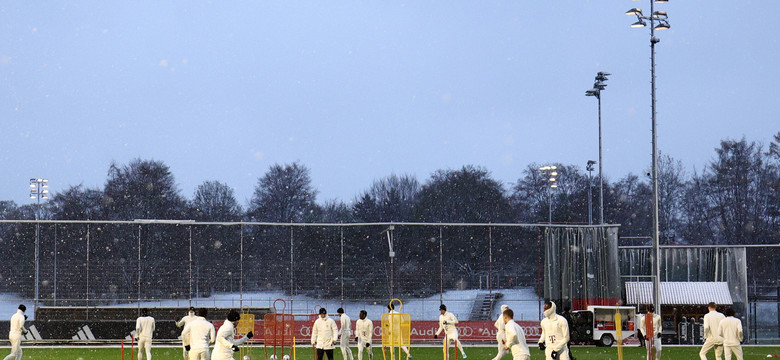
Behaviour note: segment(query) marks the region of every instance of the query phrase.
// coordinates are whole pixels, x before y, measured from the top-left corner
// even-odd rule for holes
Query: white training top
[[[339,335],[343,338],[349,338],[352,332],[351,331],[351,318],[345,314],[341,314],[340,317],[340,328]]]
[[[539,341],[539,343],[544,342],[547,348],[560,352],[567,344],[569,340],[569,330],[568,323],[564,317],[556,315],[556,305],[553,303],[550,309],[544,311],[545,318],[540,323],[542,331]]]
[[[373,329],[374,331],[373,323],[370,319],[366,318],[364,319],[360,319],[356,321],[356,336],[363,340],[364,343],[372,343]]]
[[[499,314],[499,316],[494,325],[497,329],[496,338],[499,343],[506,338],[505,335],[505,324],[503,318],[503,314]]]
[[[740,320],[732,316],[728,316],[719,323],[719,328],[718,333],[723,339],[723,346],[736,346],[740,345],[743,339],[743,330],[742,325]]]
[[[520,350],[520,355],[526,355],[530,356],[530,352],[528,347],[523,329],[515,322],[511,320],[505,324],[506,343],[505,346],[511,349],[515,348]]]
[[[311,343],[318,349],[330,350],[334,348],[334,343],[336,342],[338,334],[338,329],[336,323],[332,318],[326,317],[324,318],[318,317],[312,327]]]
[[[136,336],[139,338],[144,338],[151,339],[153,338],[153,334],[155,330],[155,319],[150,316],[144,316],[137,318],[136,327]]]
[[[28,332],[24,327],[25,320],[24,316],[24,312],[19,308],[16,313],[11,317],[10,321],[10,325],[9,338],[20,337],[22,334]]]
[[[217,332],[215,345],[211,360],[224,360],[233,359],[233,351],[232,347],[235,345],[240,345],[246,342],[248,338],[246,335],[240,339],[235,340],[235,326],[229,321],[225,320],[224,322]]]
[[[656,337],[662,333],[662,329],[661,316],[653,313],[653,327],[654,337]],[[639,328],[640,332],[643,336],[647,336],[646,333],[646,315],[644,315],[639,318],[640,323]]]
[[[176,326],[178,327],[182,327],[184,326],[191,321],[196,319],[199,317],[193,314],[191,315],[189,314],[185,316],[180,320],[176,322]]]
[[[454,325],[458,323],[458,320],[453,313],[449,312],[445,312],[444,314],[440,315],[439,320],[439,327],[437,330],[436,335],[439,335],[443,331],[448,334],[453,334],[451,333],[458,331]]]
[[[216,338],[214,326],[202,317],[195,317],[195,319],[190,321],[186,324],[182,333],[182,337],[183,345],[190,345],[192,350],[199,350],[208,349],[210,345],[215,343]]]
[[[721,313],[714,310],[707,313],[704,317],[703,325],[704,327],[704,337],[706,341],[717,344],[723,344],[723,338],[717,334],[719,323],[726,317]]]

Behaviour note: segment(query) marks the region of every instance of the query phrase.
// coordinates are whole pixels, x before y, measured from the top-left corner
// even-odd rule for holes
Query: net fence
[[[353,302],[384,304],[388,299],[399,297],[430,301],[425,307],[431,319],[437,318],[439,301],[464,302],[458,308],[470,313],[479,299],[527,302],[535,307],[539,300],[541,270],[540,231],[537,227],[478,224],[272,224],[250,223],[200,223],[181,221],[119,222],[20,221],[0,223],[0,245],[7,260],[0,263],[0,293],[10,302],[21,300],[35,301],[38,306],[119,306],[133,304],[172,306],[213,303],[229,306],[269,306],[276,298],[293,299],[294,311],[307,312],[322,302],[343,304]]]

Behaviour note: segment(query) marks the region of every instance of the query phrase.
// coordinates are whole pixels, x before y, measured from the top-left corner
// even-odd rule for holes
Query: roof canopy
[[[661,282],[661,304],[682,305],[705,305],[713,301],[719,305],[732,305],[733,303],[727,282]],[[653,302],[653,282],[625,282],[626,298],[628,304],[648,304]]]

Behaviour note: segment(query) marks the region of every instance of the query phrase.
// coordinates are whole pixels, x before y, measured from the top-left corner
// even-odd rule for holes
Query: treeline
[[[504,184],[492,178],[489,170],[473,165],[438,171],[422,182],[410,175],[391,175],[377,180],[348,203],[340,200],[318,201],[308,167],[300,163],[273,165],[259,178],[249,205],[241,206],[229,184],[217,181],[204,181],[189,199],[181,193],[168,166],[162,161],[136,159],[125,165],[111,164],[103,189],[75,185],[53,195],[41,208],[42,218],[64,220],[190,219],[213,222],[254,221],[284,223],[423,222],[435,223],[547,223],[549,205],[552,201],[552,222],[586,224],[588,220],[588,187],[592,186],[593,221],[599,223],[598,178],[571,164],[557,164],[558,188],[550,191],[547,178],[539,170],[540,164],[528,164],[515,184]],[[745,140],[723,140],[710,163],[701,169],[690,171],[679,161],[665,154],[659,160],[660,242],[667,244],[757,244],[780,243],[780,131],[768,146]],[[196,238],[203,242],[193,250],[198,274],[197,287],[205,292],[225,290],[236,281],[238,248],[244,247],[247,289],[289,289],[338,295],[339,262],[322,260],[339,258],[338,239],[346,232],[345,263],[364,264],[350,267],[349,287],[362,289],[353,297],[387,293],[389,287],[386,243],[380,228],[312,228],[292,230],[280,227],[214,227],[196,228]],[[403,228],[396,230],[397,258],[403,262],[394,270],[400,293],[424,295],[439,290],[438,237],[446,238],[445,287],[472,286],[483,273],[489,255],[485,243],[488,236],[502,244],[500,252],[492,254],[495,265],[492,273],[513,277],[520,283],[535,279],[539,249],[535,232],[499,229],[451,228]],[[135,239],[144,238],[142,262],[152,272],[167,271],[172,278],[187,279],[186,272],[170,264],[181,263],[182,242],[190,233],[179,227],[165,226],[137,228],[127,226],[105,227],[90,230],[95,242],[111,245],[89,249],[91,266],[123,274],[92,295],[96,297],[133,298],[138,279],[132,270],[137,264]],[[632,244],[649,243],[652,226],[652,191],[649,176],[630,174],[616,180],[604,179],[604,222],[621,224],[620,235],[632,238]],[[17,253],[20,262],[31,263],[30,239],[34,238],[34,227],[6,223],[0,231],[0,247],[6,253]],[[35,219],[36,206],[0,201],[1,219]],[[59,227],[60,241],[76,241],[86,236],[84,226]],[[87,254],[66,243],[58,243],[61,262],[75,261]],[[186,283],[155,284],[154,276],[141,275],[143,288],[186,288]],[[14,281],[10,265],[0,266],[6,284],[29,284],[29,278]],[[53,241],[42,241],[42,257],[49,258],[54,254]],[[155,290],[154,297],[183,296],[180,290]],[[293,238],[295,269],[290,268],[290,239]],[[301,273],[291,285],[289,271]],[[78,295],[79,285],[74,285],[73,293]]]

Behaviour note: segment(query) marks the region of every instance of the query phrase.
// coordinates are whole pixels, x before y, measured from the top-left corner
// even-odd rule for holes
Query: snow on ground
[[[0,319],[10,319],[11,316],[16,313],[17,309],[20,304],[24,304],[27,308],[26,315],[28,315],[29,320],[34,320],[34,302],[28,299],[24,299],[17,294],[5,293],[0,295]]]
[[[122,307],[187,307],[191,305],[197,307],[237,308],[241,306],[274,308],[274,300],[281,298],[287,302],[285,312],[297,314],[313,314],[315,307],[325,307],[329,313],[335,313],[339,307],[343,307],[349,316],[356,321],[360,310],[367,310],[369,318],[378,319],[386,310],[387,302],[346,301],[342,304],[339,299],[318,299],[303,295],[294,296],[291,304],[288,296],[282,291],[268,291],[266,292],[229,293],[214,293],[211,297],[187,299],[154,301],[103,306]],[[493,310],[492,320],[496,318],[500,312],[499,305],[506,304],[515,311],[515,320],[538,320],[540,312],[539,308],[540,302],[533,289],[529,287],[513,289],[497,289],[492,291],[504,294],[503,298],[498,300]],[[470,320],[471,310],[479,294],[486,294],[487,290],[453,290],[442,293],[443,304],[461,320]],[[412,318],[418,320],[438,320],[440,298],[438,294],[426,298],[414,299],[404,299],[402,312],[411,314]],[[34,317],[33,302],[28,299],[22,299],[18,294],[0,294],[0,319],[11,316],[22,302],[28,307],[27,313],[32,321]],[[277,311],[282,312],[283,302],[277,302]]]
[[[360,310],[366,310],[371,318],[378,319],[381,313],[386,312],[387,302],[346,301],[342,304],[339,299],[318,299],[303,295],[297,295],[292,298],[292,305],[288,296],[282,291],[264,292],[228,293],[216,293],[209,297],[192,299],[192,306],[217,307],[224,308],[244,306],[255,307],[274,307],[274,301],[280,298],[285,300],[287,308],[283,312],[298,314],[311,314],[315,312],[315,307],[325,307],[329,313],[335,313],[339,307],[343,307],[350,317],[357,319]],[[498,289],[493,291],[503,293],[504,297],[497,302],[494,311],[493,318],[497,318],[500,304],[508,304],[515,312],[515,318],[521,320],[539,320],[539,299],[535,294],[533,288],[519,288],[517,289]],[[461,320],[469,320],[472,308],[478,295],[488,292],[484,290],[452,290],[443,292],[441,297],[448,310],[452,312]],[[410,314],[414,320],[438,320],[440,298],[438,294],[426,298],[416,299],[404,299],[402,312]],[[190,300],[171,300],[124,304],[110,306],[133,307],[186,307],[190,305]],[[283,302],[277,302],[277,312],[282,312]],[[400,310],[397,305],[395,309]]]

